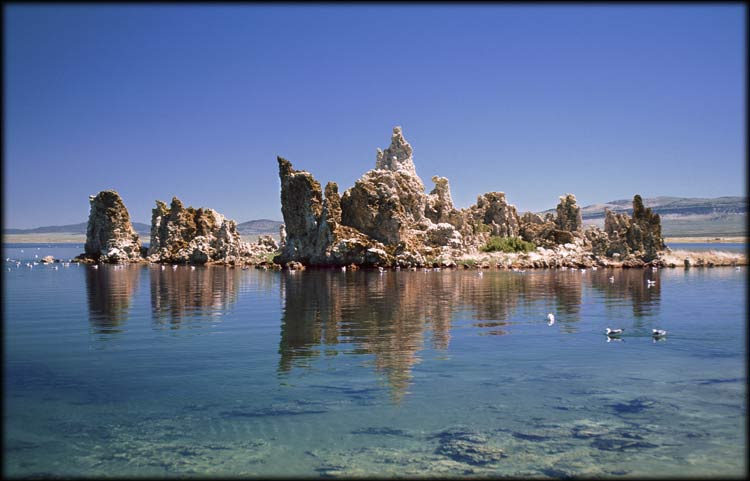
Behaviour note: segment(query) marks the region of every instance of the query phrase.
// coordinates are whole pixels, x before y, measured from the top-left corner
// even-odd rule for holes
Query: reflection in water
[[[98,268],[86,267],[85,276],[89,310],[89,321],[96,334],[121,332],[121,327],[127,318],[131,298],[137,288],[139,280],[140,266],[134,265],[116,265],[102,264]]]
[[[373,272],[307,271],[298,273],[282,273],[281,289],[284,302],[281,330],[279,372],[286,373],[294,367],[309,367],[311,359],[322,354],[335,355],[338,351],[373,355],[375,368],[384,377],[394,401],[398,402],[406,394],[412,379],[412,367],[420,361],[419,352],[424,348],[425,336],[430,333],[433,349],[447,350],[451,337],[451,323],[463,312],[476,321],[472,325],[480,329],[480,335],[507,335],[513,322],[511,318],[521,305],[530,311],[540,311],[539,322],[544,320],[548,309],[556,312],[561,333],[574,333],[581,316],[584,288],[590,287],[603,292],[605,299],[629,303],[638,317],[651,314],[658,308],[659,292],[658,284],[647,288],[644,275],[652,279],[652,273],[634,269],[617,271],[619,282],[609,283],[610,271],[546,271],[526,274],[505,272],[497,272],[481,277],[470,271],[416,272],[405,271],[380,274]]]
[[[605,272],[601,271],[592,273],[591,280],[591,287],[603,294],[605,304],[610,310],[619,305],[628,304],[632,307],[632,311],[635,322],[633,327],[639,329],[643,327],[643,321],[645,317],[652,316],[658,313],[660,302],[661,287],[660,270],[654,271],[650,269],[622,269]],[[648,285],[647,280],[655,281],[654,285]],[[615,277],[611,281],[610,277]]]
[[[220,316],[224,310],[236,301],[239,283],[240,271],[226,267],[210,266],[200,267],[193,269],[187,266],[180,266],[176,269],[169,267],[162,269],[160,265],[149,266],[152,315],[154,323],[159,326],[168,323],[171,329],[178,329],[182,321],[188,318],[203,316]]]

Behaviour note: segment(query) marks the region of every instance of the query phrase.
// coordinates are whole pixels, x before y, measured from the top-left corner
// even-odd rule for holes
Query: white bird
[[[165,266],[163,265],[161,265],[161,270],[165,270]]]
[[[54,270],[58,270],[58,266],[54,266]]]
[[[478,274],[479,277],[483,277],[483,271],[479,271]]]
[[[609,337],[614,337],[619,336],[623,333],[624,329],[620,328],[614,329],[607,327],[606,330],[606,335]]]
[[[655,266],[652,266],[651,270],[655,272],[656,271],[659,269]]]
[[[580,270],[581,273],[585,273],[586,271],[586,269],[582,268]]]
[[[92,268],[94,269],[98,269],[98,265],[93,265]]]
[[[596,271],[598,268],[596,266],[592,266],[592,271]]]
[[[654,280],[647,280],[647,285],[650,286],[655,285],[656,283],[656,281]]]
[[[655,338],[660,338],[666,336],[667,332],[666,330],[656,329],[652,329],[652,336]]]
[[[735,269],[736,271],[740,271],[741,269],[738,265]]]
[[[194,270],[195,270],[195,266],[191,266],[191,271]]]
[[[614,275],[613,277],[612,275],[610,278],[609,276],[609,281],[610,283],[614,283],[615,279]]]
[[[176,271],[178,266],[177,265],[173,265],[172,268],[173,271]]]
[[[378,270],[382,275],[384,271],[384,268],[380,266],[378,266]]]
[[[550,326],[554,324],[555,322],[555,317],[553,313],[548,313],[547,317],[548,319],[548,325]]]

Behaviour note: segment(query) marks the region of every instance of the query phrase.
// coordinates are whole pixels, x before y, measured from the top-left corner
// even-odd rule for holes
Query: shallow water
[[[669,243],[668,247],[673,250],[684,250],[700,252],[719,251],[726,252],[739,253],[743,252],[747,253],[747,244],[743,243],[716,243],[708,242],[704,243],[698,242],[692,243]]]
[[[333,271],[273,272],[216,267],[102,266],[4,264],[4,475],[175,476],[195,474],[325,476],[379,475],[430,476],[720,476],[743,475],[746,469],[745,268],[571,271],[462,271]],[[81,246],[5,246],[3,256],[30,262],[49,254],[68,259],[81,251]],[[605,327],[625,328],[621,341],[606,342]],[[666,340],[653,341],[651,328],[668,329]],[[556,323],[549,326],[546,315],[555,312]]]

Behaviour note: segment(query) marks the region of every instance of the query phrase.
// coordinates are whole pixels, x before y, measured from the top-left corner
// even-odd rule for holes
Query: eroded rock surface
[[[89,197],[90,209],[84,253],[77,260],[87,262],[103,262],[107,263],[136,262],[141,260],[141,243],[138,235],[132,225],[128,211],[118,193],[113,190],[105,190]]]
[[[153,262],[203,264],[207,263],[228,264],[242,264],[248,262],[251,254],[250,246],[241,240],[235,221],[228,219],[213,209],[185,207],[180,200],[174,197],[169,208],[164,202],[156,201],[156,206],[152,211],[151,240],[146,259]]]
[[[320,183],[309,172],[293,169],[289,161],[278,157],[281,185],[281,196],[286,235],[282,235],[282,252],[274,261],[285,265],[293,261],[308,265],[398,265],[403,266],[452,265],[467,255],[477,255],[492,237],[519,237],[534,244],[548,258],[529,261],[532,267],[605,265],[599,257],[620,255],[613,261],[624,265],[636,265],[642,257],[655,256],[664,247],[659,218],[646,209],[638,208],[632,220],[616,218],[606,233],[595,227],[583,228],[581,211],[573,194],[562,195],[555,214],[549,213],[544,216],[527,212],[520,217],[515,206],[508,203],[503,192],[489,192],[478,196],[476,204],[460,210],[453,205],[448,178],[432,176],[435,187],[427,194],[414,165],[412,146],[405,140],[401,127],[395,127],[390,146],[384,150],[377,149],[375,168],[367,172],[340,196],[336,184],[329,181],[324,193]]]

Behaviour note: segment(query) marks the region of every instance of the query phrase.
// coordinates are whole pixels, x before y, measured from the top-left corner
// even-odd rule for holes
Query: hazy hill
[[[257,220],[252,220],[238,224],[238,230],[241,235],[261,235],[274,234],[278,235],[280,226],[283,222],[267,219],[259,219]]]
[[[29,229],[4,229],[3,234],[51,234],[55,233],[66,234],[79,234],[86,235],[87,222],[82,223],[58,226],[46,226]],[[139,235],[150,236],[150,226],[143,223],[134,222],[133,226]]]
[[[29,229],[4,229],[2,234],[22,234],[26,235],[37,234],[63,234],[86,235],[87,223],[83,223],[58,226],[46,226]],[[238,224],[238,230],[241,235],[248,235],[250,236],[268,234],[274,234],[278,237],[279,227],[283,222],[266,219],[258,219],[245,222]],[[134,221],[133,226],[139,235],[148,241],[150,234],[150,225]]]
[[[663,234],[668,237],[689,236],[747,236],[747,197],[689,198],[663,196],[643,199],[645,206],[651,208],[661,216]],[[593,204],[581,208],[584,224],[593,224],[602,227],[604,222],[604,211],[606,207],[614,212],[632,214],[632,199],[623,199],[600,204]],[[554,212],[554,208],[541,213]]]

